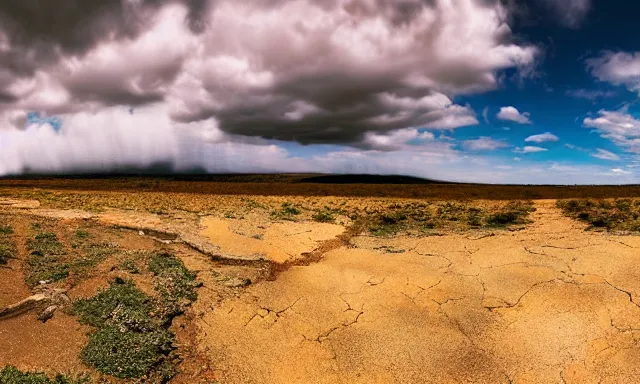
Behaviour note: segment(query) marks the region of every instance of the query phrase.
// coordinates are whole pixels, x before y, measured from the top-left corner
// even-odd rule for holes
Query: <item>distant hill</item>
[[[343,175],[322,175],[303,178],[298,182],[303,183],[339,184],[444,184],[445,182],[409,176],[389,175],[352,174],[345,174]]]

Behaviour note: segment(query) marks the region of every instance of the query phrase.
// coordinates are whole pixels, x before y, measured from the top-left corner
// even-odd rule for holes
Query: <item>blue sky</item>
[[[314,0],[255,2],[247,0],[205,1],[196,11],[189,1],[176,0],[160,6],[97,8],[91,17],[42,6],[25,10],[18,4],[0,5],[0,18],[13,28],[0,26],[0,57],[9,58],[0,63],[0,174],[18,174],[28,171],[51,173],[115,171],[123,167],[145,167],[163,162],[171,173],[197,168],[212,172],[271,172],[396,173],[446,180],[496,183],[569,184],[619,184],[640,182],[640,43],[636,26],[640,5],[618,0],[467,0],[401,1],[337,0],[330,5]],[[57,29],[33,26],[45,9]]]

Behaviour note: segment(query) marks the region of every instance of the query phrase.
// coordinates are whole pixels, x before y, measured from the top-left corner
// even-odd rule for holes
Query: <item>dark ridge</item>
[[[452,183],[410,176],[390,175],[351,174],[344,174],[342,175],[322,175],[303,178],[298,182],[305,183],[338,184],[456,184]]]

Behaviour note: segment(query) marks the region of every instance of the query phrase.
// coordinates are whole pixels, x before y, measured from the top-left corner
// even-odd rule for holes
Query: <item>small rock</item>
[[[40,286],[41,285],[45,285],[50,283],[50,280],[41,280],[43,281],[39,281]]]
[[[146,235],[145,234],[144,231],[139,231],[139,235],[142,236]]]
[[[48,307],[38,316],[38,320],[42,321],[44,323],[53,317],[55,312],[58,308],[58,306],[54,305]]]
[[[247,286],[251,284],[251,280],[250,279],[235,277],[224,282],[223,285],[230,288],[234,288],[243,287]]]

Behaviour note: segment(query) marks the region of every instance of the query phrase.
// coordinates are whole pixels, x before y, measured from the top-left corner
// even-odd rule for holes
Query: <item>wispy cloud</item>
[[[548,151],[548,149],[540,147],[534,146],[526,146],[522,148],[518,147],[514,150],[515,153],[526,154],[533,153],[544,152]]]
[[[610,83],[616,85],[623,85],[632,91],[640,91],[640,52],[631,53],[621,51],[617,52],[609,51],[605,51],[599,56],[588,59],[586,61],[588,69],[592,75],[601,81]]]
[[[614,168],[616,169],[612,169],[611,171],[616,174],[626,175],[630,175],[634,173],[633,172],[626,170],[625,170],[621,168]]]
[[[481,137],[477,139],[468,140],[464,140],[461,144],[463,149],[470,151],[491,151],[507,147],[510,145],[503,140],[496,140],[489,137]]]
[[[604,160],[616,161],[620,161],[622,159],[617,155],[609,151],[602,149],[598,148],[597,150],[596,148],[596,153],[591,154],[592,157]]]
[[[624,108],[617,111],[612,111],[602,110],[598,112],[599,116],[595,118],[585,118],[583,123],[585,127],[595,129],[599,132],[601,137],[608,139],[626,151],[634,153],[640,154],[640,120],[636,119]]]
[[[586,148],[578,146],[568,143],[567,143],[563,145],[565,146],[563,147],[574,150],[581,152],[590,152],[590,150]]]
[[[567,90],[566,95],[571,97],[592,100],[592,101],[598,99],[615,97],[618,94],[614,91],[591,90],[583,89],[577,89],[573,90]]]
[[[575,29],[580,27],[592,8],[591,0],[541,0],[546,7],[554,13],[555,17],[563,26]]]
[[[555,142],[559,141],[559,138],[555,135],[549,132],[546,132],[546,133],[534,135],[530,136],[525,139],[525,142],[543,143],[546,142]]]
[[[485,107],[482,112],[483,119],[486,124],[488,125],[490,124],[489,117],[489,107]]]

